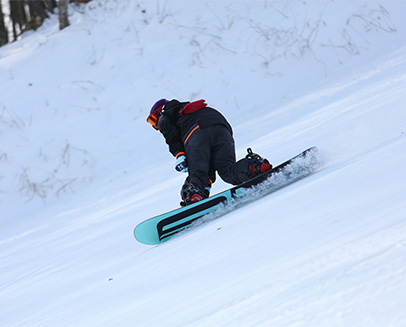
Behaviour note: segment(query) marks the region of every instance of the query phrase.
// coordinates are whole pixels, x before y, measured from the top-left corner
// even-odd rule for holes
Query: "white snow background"
[[[340,326],[406,326],[406,36],[406,1],[175,1],[95,0],[85,5],[69,5],[71,26],[59,32],[57,16],[50,17],[38,31],[26,33],[20,40],[0,48],[0,326]],[[203,98],[227,117],[234,129],[238,159],[250,147],[276,165],[313,145],[320,149],[324,162],[320,170],[307,178],[155,247],[139,244],[132,235],[134,226],[143,220],[178,207],[179,190],[185,176],[176,172],[164,139],[145,122],[152,103],[161,98],[189,101]],[[214,186],[213,194],[230,187],[219,180]]]

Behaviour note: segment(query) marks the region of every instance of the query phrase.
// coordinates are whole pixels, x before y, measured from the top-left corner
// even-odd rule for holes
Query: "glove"
[[[180,155],[176,160],[175,165],[175,169],[179,172],[187,173],[188,171],[188,167],[186,157],[184,155]]]

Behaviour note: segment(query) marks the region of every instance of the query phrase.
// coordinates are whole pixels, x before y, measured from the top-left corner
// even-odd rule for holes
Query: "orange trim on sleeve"
[[[180,152],[178,153],[177,153],[175,157],[177,158],[181,155],[186,155],[185,152]]]
[[[194,127],[190,133],[189,133],[184,142],[185,145],[186,143],[190,137],[193,133],[194,132],[201,126],[197,125],[195,128]]]

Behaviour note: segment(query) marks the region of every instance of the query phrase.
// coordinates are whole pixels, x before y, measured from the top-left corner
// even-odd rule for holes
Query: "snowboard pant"
[[[230,184],[237,185],[249,179],[250,175],[249,169],[250,163],[249,159],[244,158],[236,162],[235,147],[234,140],[230,131],[225,125],[214,125],[204,128],[200,128],[196,126],[193,132],[186,138],[184,146],[189,168],[189,175],[185,183],[190,183],[202,190],[216,180],[215,179],[216,170],[221,179]]]

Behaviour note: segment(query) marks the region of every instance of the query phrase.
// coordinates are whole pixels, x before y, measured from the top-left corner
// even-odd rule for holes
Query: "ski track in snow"
[[[162,2],[106,1],[94,0],[87,5],[71,8],[71,26],[60,33],[55,15],[36,32],[27,33],[18,41],[0,49],[0,325],[10,327],[43,326],[284,326],[337,326],[406,327],[405,301],[406,287],[406,108],[406,26],[403,15],[406,3],[392,1],[331,2],[299,1],[273,3],[190,1],[181,6],[175,1]],[[233,125],[238,157],[245,155],[247,146],[270,160],[275,166],[310,146],[319,147],[322,164],[316,172],[302,180],[231,211],[220,218],[210,215],[162,245],[151,247],[136,242],[132,234],[135,225],[145,219],[173,209],[179,200],[179,189],[185,176],[176,173],[164,140],[144,122],[150,105],[161,97],[195,100],[203,98],[223,112]],[[284,56],[272,42],[272,28],[308,31],[320,17],[323,22],[311,42],[313,52],[300,57],[294,48],[286,47]],[[343,49],[329,44],[345,44],[342,35],[349,37],[360,54],[352,57]],[[395,26],[397,33],[385,33],[370,22]],[[230,186],[218,180],[213,187],[213,194]],[[378,15],[381,20],[356,20],[367,15]],[[33,190],[43,190],[43,200]],[[387,21],[384,6],[392,17]]]

